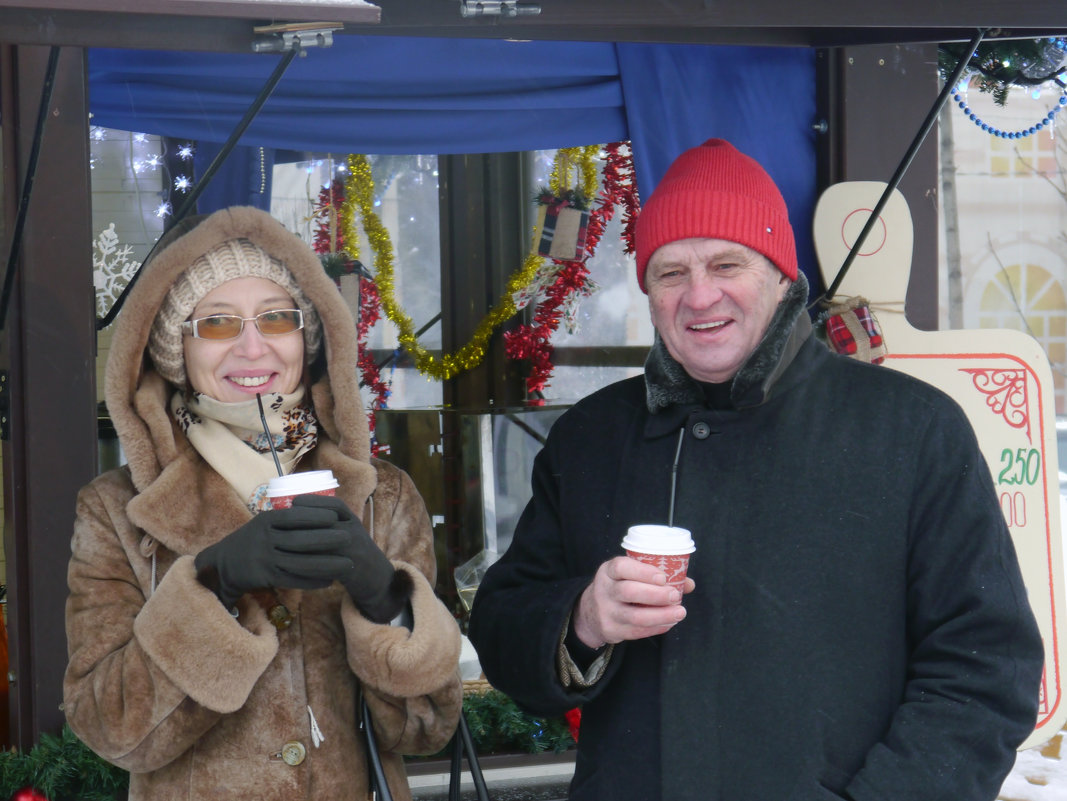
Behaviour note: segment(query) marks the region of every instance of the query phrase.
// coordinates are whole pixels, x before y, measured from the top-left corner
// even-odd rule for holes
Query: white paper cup
[[[274,477],[268,482],[267,495],[274,509],[290,508],[296,496],[305,494],[334,495],[339,485],[331,470],[318,470],[316,471],[298,472],[283,476]]]
[[[690,531],[684,528],[653,524],[643,524],[630,527],[621,544],[630,557],[654,566],[663,571],[667,577],[667,584],[676,587],[681,592],[684,588],[690,555],[696,550]]]

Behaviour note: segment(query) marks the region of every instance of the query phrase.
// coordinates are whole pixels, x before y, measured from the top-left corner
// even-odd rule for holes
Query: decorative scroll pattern
[[[1010,426],[1017,429],[1024,429],[1028,439],[1032,443],[1030,424],[1026,370],[1017,369],[962,368],[962,371],[970,374],[975,388],[985,396],[987,406]]]

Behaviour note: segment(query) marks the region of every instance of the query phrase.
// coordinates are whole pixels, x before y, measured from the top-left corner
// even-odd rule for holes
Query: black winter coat
[[[812,337],[802,300],[789,293],[761,346],[734,380],[728,408],[716,408],[657,343],[644,376],[611,385],[577,404],[557,422],[535,464],[532,499],[520,520],[510,549],[486,576],[476,597],[470,632],[489,682],[538,714],[558,714],[584,704],[572,799],[750,801],[992,801],[1012,764],[1015,749],[1035,725],[1043,650],[987,466],[963,411],[941,391],[895,371],[833,355]],[[697,589],[685,598],[688,617],[664,636],[616,645],[604,678],[586,691],[563,690],[555,664],[558,641],[575,602],[602,562],[622,553],[619,543],[629,524],[666,521],[672,463],[681,427],[686,428],[679,466],[675,523],[692,530],[697,546],[689,568]]]

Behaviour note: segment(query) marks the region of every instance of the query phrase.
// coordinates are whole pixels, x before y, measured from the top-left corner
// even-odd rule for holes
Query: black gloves
[[[360,521],[339,498],[306,494],[297,498],[292,508],[261,512],[246,524],[215,544],[204,549],[195,559],[198,580],[216,594],[228,609],[247,591],[271,588],[312,589],[327,587],[334,580],[342,582],[359,610],[370,620],[381,623],[390,622],[405,606],[412,590],[409,576],[396,570],[372,540]]]
[[[337,578],[347,590],[355,605],[369,620],[379,623],[387,623],[397,616],[406,606],[412,591],[411,579],[405,572],[397,570],[372,539],[358,517],[338,498],[332,496],[302,495],[294,499],[294,508],[303,508],[309,511],[330,511],[337,516],[333,526],[346,534],[343,544],[335,552],[351,561],[351,568],[346,574]]]
[[[244,525],[220,541],[204,549],[195,558],[198,580],[214,592],[228,609],[247,591],[272,588],[313,589],[326,587],[334,580],[351,571],[351,562],[339,553],[347,536],[335,527],[337,515],[326,509],[294,508],[261,512]]]

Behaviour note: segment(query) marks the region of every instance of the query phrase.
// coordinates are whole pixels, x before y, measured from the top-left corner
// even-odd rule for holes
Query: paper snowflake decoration
[[[114,223],[110,223],[108,228],[98,236],[93,245],[93,276],[96,295],[98,316],[104,317],[139,268],[140,262],[130,260],[133,248],[129,245],[120,245]]]

